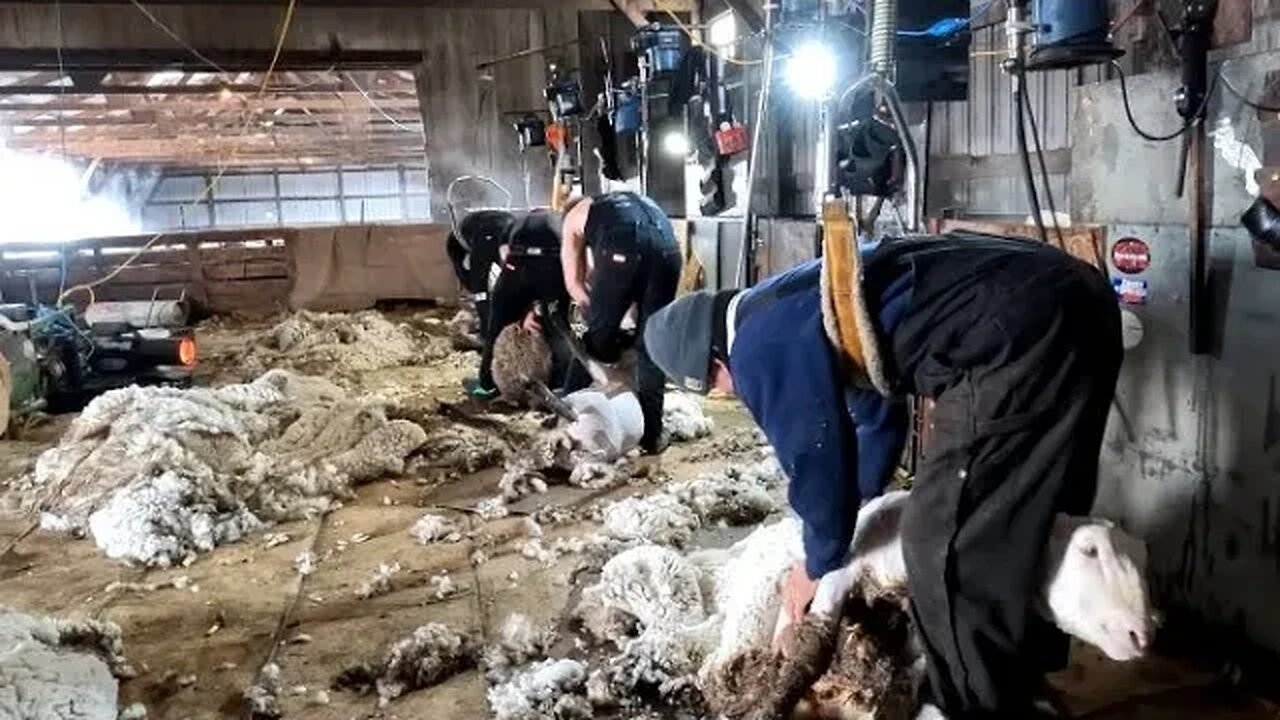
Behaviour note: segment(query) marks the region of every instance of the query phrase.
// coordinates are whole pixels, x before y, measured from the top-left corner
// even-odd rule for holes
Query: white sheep
[[[1157,620],[1150,606],[1145,574],[1146,546],[1106,520],[1058,516],[1044,554],[1042,586],[1035,609],[1068,634],[1094,646],[1116,661],[1129,661],[1142,656],[1149,647]],[[770,642],[786,629],[789,620],[782,608],[779,584],[791,565],[803,557],[800,522],[793,517],[759,530],[726,551],[703,551],[690,558],[704,569],[715,568],[716,610],[724,616],[718,644],[709,654],[701,672],[704,678],[741,651]],[[901,520],[910,493],[894,491],[868,503],[860,512],[848,566],[821,579],[810,613],[837,616],[850,592],[906,591],[907,573],[901,545]]]

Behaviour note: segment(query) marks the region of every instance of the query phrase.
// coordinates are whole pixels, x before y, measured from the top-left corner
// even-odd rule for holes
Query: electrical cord
[[[162,232],[154,235],[132,254],[106,275],[94,281],[74,286],[63,291],[58,296],[56,305],[62,306],[66,298],[78,292],[87,292],[93,303],[94,289],[113,279],[129,267],[168,234]],[[275,49],[256,96],[260,100],[265,94],[282,52],[292,21],[298,0],[288,0],[280,28]],[[190,204],[199,204],[212,195],[221,179],[230,167],[230,160],[234,158],[235,152],[226,162],[220,162],[218,172],[209,182],[204,189]],[[253,116],[247,112],[241,130],[242,137],[247,135]]]
[[[1054,227],[1060,245],[1065,251],[1066,247],[1065,237],[1058,219],[1058,215],[1042,146],[1038,125],[1029,94],[1025,92],[1026,82],[1026,72],[1024,67],[1020,72],[1024,89],[1022,96],[1022,107],[1025,112],[1025,120],[1029,125],[1029,129],[1032,136],[1041,176],[1041,180]],[[1020,111],[1017,122],[1023,122],[1024,117]]]
[[[1024,76],[1020,73],[1016,77],[1016,84],[1013,91],[1013,97],[1015,113],[1015,127],[1020,159],[1022,164],[1028,202],[1041,239],[1045,244],[1049,243],[1048,233],[1043,220],[1042,213],[1031,164],[1029,146],[1027,138],[1026,124],[1023,120],[1022,110],[1026,91],[1023,80]]]
[[[1227,60],[1220,67],[1218,73],[1218,78],[1228,91],[1244,104],[1256,110],[1267,112],[1280,113],[1280,106],[1267,105],[1258,101],[1253,100],[1248,97],[1241,91],[1237,87],[1226,74],[1227,67],[1233,60]]]
[[[407,126],[398,121],[373,100],[369,93],[361,86],[349,72],[344,72],[343,75],[359,93],[369,106],[381,115],[392,124],[396,128],[419,136],[423,134],[422,129],[414,129]]]
[[[1127,75],[1120,64],[1113,60],[1111,64],[1119,75],[1121,92],[1125,113],[1129,123],[1133,130],[1144,139],[1150,142],[1167,142],[1181,137],[1203,120],[1221,74],[1215,74],[1202,102],[1196,113],[1175,132],[1165,135],[1158,135],[1143,130],[1138,124],[1133,113],[1127,83]]]
[[[160,20],[138,0],[130,0],[133,6],[143,14],[149,21],[166,35],[176,42],[199,60],[224,76],[229,76],[231,73],[203,54],[166,24]]]

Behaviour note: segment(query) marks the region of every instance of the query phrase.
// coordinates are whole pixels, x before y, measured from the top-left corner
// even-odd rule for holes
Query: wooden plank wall
[[[265,308],[272,309],[286,299],[293,275],[288,250],[289,231],[270,230],[230,231],[178,234],[164,237],[113,278],[87,293],[77,293],[68,299],[83,307],[92,297],[101,300],[136,300],[188,298],[218,313]],[[146,245],[153,236],[134,236],[84,240],[63,245],[9,245],[0,247],[0,293],[6,302],[56,303],[60,287],[69,288],[101,279]],[[66,276],[62,282],[62,264],[65,258]]]
[[[212,313],[268,314],[285,309],[359,310],[383,301],[430,301],[448,304],[457,302],[460,290],[444,249],[449,227],[438,223],[185,232],[167,235],[112,278],[92,290],[96,300],[190,299]],[[63,245],[28,244],[0,246],[0,301],[53,304],[61,290],[104,278],[152,239],[151,235],[81,240]],[[78,292],[67,299],[82,308],[92,299],[89,293]],[[66,280],[62,282],[63,257],[66,264]]]

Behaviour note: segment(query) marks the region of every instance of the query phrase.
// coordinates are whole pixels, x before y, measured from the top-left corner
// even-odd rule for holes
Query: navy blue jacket
[[[729,364],[736,393],[765,433],[790,481],[789,502],[803,521],[807,572],[814,579],[844,565],[862,501],[879,495],[887,485],[900,458],[908,430],[907,410],[903,398],[886,398],[873,389],[846,387],[836,353],[823,329],[820,292],[821,260],[804,263],[747,291],[738,302]],[[909,270],[888,280],[874,310],[886,350],[892,345],[888,341],[910,303],[913,278]]]

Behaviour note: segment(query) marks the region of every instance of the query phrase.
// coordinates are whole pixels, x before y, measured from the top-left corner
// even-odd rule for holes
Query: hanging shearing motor
[[[1034,29],[1036,37],[1034,46],[1026,58],[1026,69],[1035,71],[1058,69],[1069,69],[1108,62],[1122,56],[1123,52],[1115,47],[1110,41],[1110,15],[1107,0],[1035,0]]]

